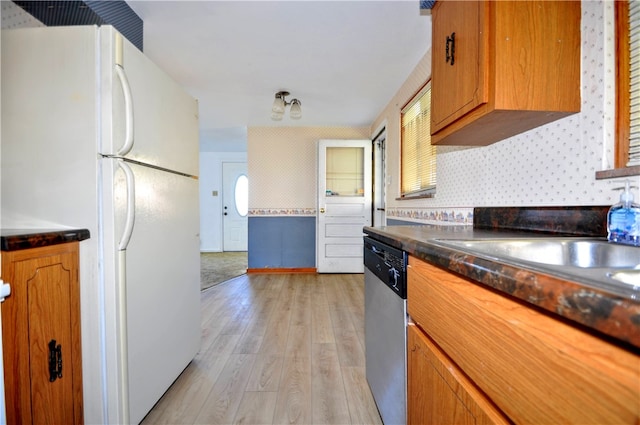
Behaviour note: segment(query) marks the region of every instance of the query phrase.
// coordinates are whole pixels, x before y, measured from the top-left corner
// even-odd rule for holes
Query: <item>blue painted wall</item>
[[[273,268],[316,268],[316,217],[248,217],[248,269]]]

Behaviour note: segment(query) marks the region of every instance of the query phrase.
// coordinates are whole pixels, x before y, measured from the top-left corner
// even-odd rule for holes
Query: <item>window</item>
[[[429,81],[425,86],[401,111],[401,198],[410,198],[431,196],[435,193],[436,181],[436,147],[431,145],[430,128],[431,115],[430,114],[431,86]]]
[[[364,148],[360,147],[326,147],[325,155],[326,161],[326,168],[325,172],[326,180],[326,196],[355,196],[364,197]]]
[[[617,106],[616,130],[617,134],[615,168],[621,168],[640,165],[640,3],[633,1],[616,1],[615,5],[616,23],[617,62],[616,66]]]
[[[235,185],[234,195],[235,201],[235,207],[237,212],[241,217],[245,217],[248,213],[248,179],[246,175],[242,174],[237,179]]]

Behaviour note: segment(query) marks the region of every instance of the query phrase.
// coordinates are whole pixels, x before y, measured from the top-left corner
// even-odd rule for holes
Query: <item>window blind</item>
[[[629,43],[630,55],[629,59],[630,81],[629,105],[630,109],[629,157],[628,166],[640,165],[640,2],[636,1],[629,1]]]
[[[436,147],[431,145],[430,128],[431,116],[430,112],[431,86],[430,81],[412,100],[401,112],[401,197],[422,195],[435,192],[436,182]]]

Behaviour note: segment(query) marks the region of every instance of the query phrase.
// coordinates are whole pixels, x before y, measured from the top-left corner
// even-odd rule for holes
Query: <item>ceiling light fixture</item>
[[[290,105],[290,118],[295,120],[300,119],[302,114],[301,107],[301,102],[297,99],[292,99],[290,103],[286,101],[285,97],[290,95],[290,93],[286,91],[280,91],[275,94],[275,99],[272,108],[271,119],[277,121],[281,121],[284,115],[286,106]]]

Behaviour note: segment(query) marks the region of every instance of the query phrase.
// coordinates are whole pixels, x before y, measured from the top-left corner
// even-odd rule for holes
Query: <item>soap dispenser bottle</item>
[[[608,241],[631,245],[640,246],[640,206],[633,202],[633,195],[630,190],[631,188],[629,180],[625,180],[625,187],[616,188],[615,190],[623,190],[620,197],[620,202],[612,206],[609,210],[607,218],[608,220]]]

